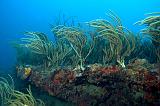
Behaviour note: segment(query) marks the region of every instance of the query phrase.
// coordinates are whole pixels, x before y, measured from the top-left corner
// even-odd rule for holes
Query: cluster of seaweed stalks
[[[149,61],[153,63],[159,62],[160,58],[160,49],[159,45],[160,39],[160,18],[159,13],[148,14],[152,15],[143,20],[135,23],[141,25],[146,25],[146,28],[142,30],[140,34],[135,34],[122,25],[120,18],[113,12],[109,11],[108,15],[109,20],[99,19],[88,22],[84,25],[80,24],[75,24],[72,18],[72,23],[68,24],[66,20],[62,20],[65,22],[56,21],[56,24],[52,26],[51,32],[52,31],[55,39],[54,41],[50,40],[46,34],[39,32],[26,32],[25,37],[20,40],[16,45],[16,47],[19,53],[18,57],[18,62],[20,65],[24,64],[24,65],[28,64],[35,65],[43,65],[46,69],[43,71],[49,72],[54,69],[66,67],[70,66],[74,68],[77,68],[83,71],[87,65],[91,64],[98,63],[105,65],[118,65],[123,68],[125,68],[127,63],[132,59],[141,58],[145,58]],[[142,42],[143,39],[141,34],[149,35],[151,42],[147,43]]]
[[[144,34],[150,35],[151,38],[153,38],[151,39],[158,43],[160,42],[160,36],[159,38],[160,34],[160,15],[159,17],[160,13],[158,12],[154,12],[156,13],[149,13],[145,15],[150,15],[148,17],[143,20],[137,22],[134,24],[144,25],[148,26],[140,32],[142,32]]]
[[[11,76],[9,74],[9,77],[10,81],[3,77],[0,77],[0,102],[1,106],[45,106],[44,102],[39,99],[35,99],[32,94],[30,86],[27,90],[27,93],[23,93],[14,89],[14,82]]]
[[[155,52],[157,56],[158,61],[160,62],[160,12],[156,12],[152,13],[145,14],[150,16],[148,16],[148,17],[143,20],[137,22],[136,24],[142,25],[146,25],[147,27],[141,31],[144,35],[148,35],[152,40],[152,42],[156,49],[155,48]]]

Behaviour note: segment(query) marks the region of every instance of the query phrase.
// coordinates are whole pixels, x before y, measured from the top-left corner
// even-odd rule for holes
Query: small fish
[[[22,67],[17,70],[17,76],[21,78],[23,80],[24,80],[28,79],[31,74],[32,70],[32,68],[28,66],[26,66],[24,67],[22,69]]]

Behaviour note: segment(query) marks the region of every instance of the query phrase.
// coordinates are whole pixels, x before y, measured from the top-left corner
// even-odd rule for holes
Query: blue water
[[[86,22],[94,19],[101,18],[106,18],[105,14],[109,9],[117,13],[122,20],[123,24],[128,28],[135,32],[138,32],[140,28],[139,26],[134,26],[133,23],[144,18],[144,14],[146,13],[155,12],[159,12],[160,10],[160,0],[0,0],[0,71],[9,71],[13,68],[16,61],[15,51],[10,44],[11,41],[17,39],[21,37],[23,32],[26,31],[34,31],[45,32],[51,39],[52,37],[52,33],[51,33],[49,25],[53,23],[56,16],[61,12],[67,15],[68,16],[76,16],[79,21],[82,22]]]

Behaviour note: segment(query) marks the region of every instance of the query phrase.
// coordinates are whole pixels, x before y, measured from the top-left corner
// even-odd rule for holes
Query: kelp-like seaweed
[[[11,76],[9,76],[11,80],[10,82],[6,79],[2,77],[0,77],[0,98],[1,96],[0,100],[1,106],[5,106],[7,102],[7,100],[11,99],[12,97],[12,95],[14,92],[13,88],[14,90],[14,84],[13,80]]]
[[[61,41],[66,41],[70,46],[75,53],[78,58],[78,60],[80,63],[80,67],[83,71],[84,69],[84,63],[85,61],[92,51],[94,47],[94,37],[89,34],[88,35],[83,31],[79,28],[77,27],[68,27],[61,25],[59,26],[57,26],[52,29],[52,30],[55,34],[57,38],[63,40]],[[90,41],[89,39],[90,37]]]
[[[108,21],[103,19],[99,19],[88,22],[88,24],[96,29],[99,34],[100,35],[96,37],[102,37],[108,41],[109,43],[109,50],[104,49],[105,55],[106,53],[105,58],[111,58],[108,60],[110,60],[115,57],[118,63],[123,67],[125,67],[125,58],[131,54],[135,47],[135,38],[132,32],[127,29],[124,27],[123,27],[121,22],[118,16],[116,15],[111,11],[106,15],[110,16],[108,17],[114,22],[112,23]],[[108,54],[112,54],[112,56],[110,55]]]
[[[118,63],[121,67],[125,67],[125,64],[130,60],[137,57],[140,58],[145,58],[150,53],[145,53],[145,56],[141,55],[149,49],[143,50],[145,45],[142,44],[140,35],[135,35],[129,30],[123,26],[121,21],[119,17],[113,12],[109,11],[108,15],[108,20],[102,19],[97,19],[86,23],[92,27],[85,26],[85,30],[81,25],[73,23],[66,21],[70,19],[61,20],[61,18],[56,21],[51,30],[53,32],[55,40],[53,41],[49,40],[47,36],[43,33],[37,32],[26,32],[24,38],[20,38],[22,43],[19,45],[25,48],[34,54],[41,57],[40,65],[44,65],[46,70],[52,70],[56,68],[61,68],[65,66],[70,66],[71,64],[72,68],[78,67],[78,69],[84,70],[88,64],[101,63],[105,65],[112,64],[112,65]],[[154,42],[159,43],[159,16],[152,16],[137,23],[141,24],[146,24],[147,28],[141,31],[146,33],[151,34],[152,38],[154,38]],[[160,49],[157,49],[156,53],[160,53],[157,51]],[[153,13],[157,15],[160,13]],[[154,31],[154,33],[150,32]],[[154,60],[156,59],[151,59]]]
[[[154,51],[157,56],[158,59],[157,60],[159,63],[160,61],[159,62],[160,58],[159,60],[160,51],[159,53],[160,49],[160,12],[152,12],[154,13],[149,13],[146,15],[150,15],[148,17],[142,20],[135,23],[136,24],[142,25],[146,25],[146,28],[141,30],[141,32],[145,35],[149,35],[150,38],[151,36],[152,42],[154,45],[156,49],[154,50],[156,51]]]
[[[9,106],[45,106],[44,102],[39,99],[35,99],[32,94],[30,87],[29,88],[28,90],[27,88],[27,93],[26,94],[19,91],[14,90],[14,94],[12,95],[13,97],[12,98],[7,100],[7,104],[9,104]]]
[[[23,93],[14,89],[14,82],[11,76],[9,76],[11,80],[10,82],[6,79],[2,77],[0,77],[0,95],[1,99],[0,100],[1,106],[45,106],[44,102],[39,99],[35,99],[32,94],[30,86],[28,90],[27,88],[27,93]]]
[[[55,41],[49,40],[46,34],[39,32],[25,32],[25,37],[22,38],[18,41],[14,41],[16,42],[12,43],[17,50],[18,54],[17,59],[19,59],[19,64],[26,64],[28,63],[32,65],[43,65],[45,70],[43,70],[49,72],[52,70],[66,65],[70,62],[66,61],[66,57],[70,54],[72,49],[69,44],[68,46],[66,43],[66,42],[60,39],[55,38]],[[60,24],[68,26],[68,27],[71,26],[75,25],[73,17],[66,18],[63,14],[62,16],[63,16],[62,18],[60,14],[59,16],[52,27],[60,26]],[[79,62],[75,62],[75,58],[77,58],[78,57],[73,54],[70,59],[70,60],[74,58],[74,62],[75,64]],[[26,54],[30,57],[25,58]],[[30,62],[30,61],[34,61],[35,62]],[[30,60],[29,62],[26,60]],[[37,56],[38,58],[38,59],[36,58]],[[71,25],[70,23],[71,21]],[[55,36],[55,33],[54,34]]]
[[[34,53],[41,55],[42,55],[46,58],[44,59],[45,61],[46,67],[52,67],[57,68],[62,63],[64,58],[70,51],[68,47],[61,42],[58,42],[54,43],[47,38],[47,35],[43,34],[44,33],[34,32],[26,32],[26,36],[25,38],[21,38],[22,43],[21,45],[27,48],[33,52]]]
[[[152,36],[151,37],[154,41],[159,43],[160,45],[159,41],[160,43],[160,12],[155,12],[147,14],[148,15],[150,15],[148,17],[142,20],[135,23],[136,24],[142,25],[146,25],[147,27],[141,31],[144,35],[145,34]]]
[[[62,41],[56,41],[58,42],[54,43],[53,47],[51,51],[52,51],[48,59],[50,60],[53,68],[58,68],[59,66],[66,65],[64,62],[65,62],[66,55],[67,57],[69,53],[70,55],[71,49],[71,48]]]
[[[39,54],[47,55],[48,57],[50,49],[52,46],[52,42],[50,42],[45,34],[37,32],[27,32],[25,33],[26,37],[25,38],[21,38],[21,40],[25,43],[24,46],[28,48],[33,52]]]

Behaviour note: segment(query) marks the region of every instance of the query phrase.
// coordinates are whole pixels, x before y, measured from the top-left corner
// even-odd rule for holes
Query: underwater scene
[[[1,0],[0,3],[0,72],[0,106],[160,106],[160,0]]]

